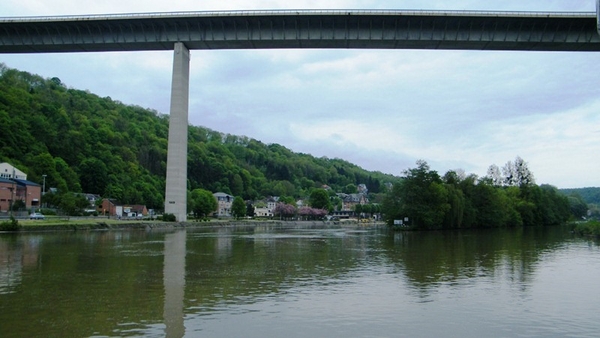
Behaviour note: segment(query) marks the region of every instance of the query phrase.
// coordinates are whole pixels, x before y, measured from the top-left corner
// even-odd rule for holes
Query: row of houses
[[[0,212],[7,212],[16,201],[23,201],[26,209],[31,210],[41,207],[41,198],[43,193],[41,184],[27,180],[27,175],[8,163],[0,163]],[[103,199],[98,194],[83,194],[90,203],[89,213],[94,211],[103,216],[118,217],[126,218],[152,216],[154,212],[143,205],[132,205],[122,204],[117,200],[109,198]],[[355,205],[368,203],[366,186],[359,184],[358,189],[359,193],[353,194],[338,193],[337,195],[342,201],[342,208],[334,211],[334,215],[340,216],[349,215],[354,209]],[[212,194],[217,201],[218,207],[214,215],[218,217],[231,217],[234,196],[221,192]],[[274,196],[263,200],[255,202],[254,214],[258,217],[272,217],[280,197]],[[299,209],[304,205],[304,200],[299,200],[295,203]],[[101,198],[102,203],[96,203]]]
[[[153,216],[154,213],[153,210],[148,210],[145,205],[135,205],[121,204],[117,199],[104,198],[100,204],[99,203],[96,210],[99,216],[103,216],[123,218],[139,218],[149,216]]]
[[[369,203],[366,193],[346,194],[342,193],[338,193],[337,196],[342,200],[342,204],[341,208],[333,211],[332,214],[339,217],[349,217],[354,211],[357,204],[365,205]],[[279,197],[273,196],[263,200],[254,202],[254,213],[255,217],[273,217],[276,206],[279,201]],[[218,192],[213,194],[217,200],[218,204],[217,210],[214,215],[218,217],[232,217],[232,205],[234,196],[222,192]],[[304,206],[304,200],[297,200],[295,205],[299,208]]]
[[[96,208],[97,213],[102,216],[129,218],[153,216],[155,211],[147,209],[145,205],[129,205],[120,203],[117,199],[103,198]],[[342,207],[332,213],[334,216],[343,217],[347,217],[352,214],[356,205],[359,204],[363,205],[369,203],[368,197],[364,193],[350,194],[345,194],[341,193],[336,195],[342,200]],[[217,201],[217,209],[213,215],[217,217],[232,217],[232,207],[234,196],[222,192],[212,193]],[[255,217],[273,217],[275,209],[279,201],[279,196],[273,196],[266,199],[254,202],[254,213]],[[91,205],[95,205],[95,200],[101,198],[97,195],[85,194]],[[304,200],[297,200],[296,205],[299,209],[305,205]]]

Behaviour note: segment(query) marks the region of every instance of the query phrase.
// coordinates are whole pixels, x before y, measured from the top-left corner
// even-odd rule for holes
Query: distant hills
[[[0,65],[0,162],[9,162],[28,174],[28,180],[42,183],[42,175],[46,175],[46,187],[55,187],[62,191],[85,192],[117,199],[123,203],[145,204],[150,208],[162,209],[164,200],[168,126],[169,117],[154,110],[124,104],[109,97],[103,98],[87,91],[70,88],[57,78],[48,79]],[[339,192],[350,190],[359,184],[365,184],[374,200],[378,199],[385,184],[399,181],[399,177],[365,170],[343,159],[317,158],[303,153],[295,153],[279,144],[266,144],[248,137],[225,134],[199,126],[190,126],[188,154],[188,190],[202,188],[215,192],[220,191],[247,199],[256,199],[269,196],[286,196],[301,198],[308,196],[311,190],[326,185]]]
[[[559,191],[567,196],[576,195],[580,196],[587,204],[596,204],[600,205],[600,187],[585,187],[587,188],[567,189],[559,189]]]

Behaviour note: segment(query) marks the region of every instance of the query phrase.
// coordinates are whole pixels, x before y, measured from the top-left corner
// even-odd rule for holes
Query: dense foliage
[[[586,187],[588,188],[570,189],[561,189],[560,191],[568,198],[572,212],[576,217],[577,219],[592,218],[600,220],[600,188],[596,187]]]
[[[585,203],[590,204],[596,204],[600,205],[600,188],[596,187],[586,187],[588,188],[566,189],[560,189],[560,192],[568,196],[575,196],[582,199]]]
[[[0,231],[16,231],[19,229],[19,225],[17,220],[13,217],[11,216],[9,220],[0,222]]]
[[[595,220],[591,220],[586,222],[580,223],[576,223],[573,230],[580,235],[593,236],[599,237],[600,235],[600,221]]]
[[[385,198],[383,208],[387,223],[393,225],[395,220],[407,220],[410,227],[421,229],[443,229],[522,226],[562,224],[572,216],[568,199],[554,187],[546,185],[538,186],[534,184],[533,175],[527,168],[525,162],[517,157],[518,166],[505,166],[505,168],[519,168],[516,174],[507,169],[505,179],[493,173],[481,179],[473,175],[462,177],[452,170],[442,177],[435,171],[431,170],[425,161],[417,161],[417,168],[406,170],[404,179],[393,186],[392,190]]]
[[[149,208],[163,209],[167,152],[168,116],[142,107],[123,104],[108,97],[102,98],[86,91],[68,88],[57,78],[47,79],[0,65],[0,162],[9,162],[28,174],[28,180],[42,183],[42,175],[46,175],[46,187],[55,187],[60,192],[82,192],[96,194],[130,204],[144,204]],[[203,189],[213,192],[220,191],[249,200],[269,196],[288,196],[305,199],[313,189],[328,185],[336,191],[342,191],[345,187],[366,184],[371,194],[384,193],[384,183],[397,181],[397,177],[377,172],[370,172],[341,159],[318,158],[305,154],[297,154],[278,144],[266,144],[248,137],[227,135],[201,127],[189,126],[188,173],[188,190]]]
[[[309,201],[309,205],[314,208],[319,209],[330,210],[333,208],[332,207],[329,195],[326,190],[322,189],[315,189],[310,195]]]
[[[217,210],[218,206],[217,200],[216,200],[213,195],[210,191],[203,189],[199,188],[193,190],[188,197],[188,210],[192,211],[192,212],[196,220],[208,217],[211,213]]]
[[[237,219],[239,219],[246,216],[246,210],[247,208],[245,202],[240,196],[234,198],[231,209],[232,215]]]

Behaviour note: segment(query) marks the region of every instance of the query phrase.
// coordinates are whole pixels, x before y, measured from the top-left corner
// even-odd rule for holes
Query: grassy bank
[[[254,220],[243,219],[239,220],[229,219],[212,219],[200,222],[192,220],[183,223],[175,222],[166,222],[159,220],[122,220],[102,218],[76,218],[54,217],[41,220],[21,220],[0,222],[0,231],[13,232],[55,231],[60,230],[98,230],[121,229],[141,229],[164,228],[190,227],[233,226],[277,225],[318,225],[327,224],[333,226],[384,226],[384,223],[379,222],[373,223],[360,223],[356,221],[334,222],[312,221],[287,221],[258,219]]]
[[[41,231],[64,230],[87,230],[102,229],[141,228],[152,227],[162,222],[132,221],[125,221],[113,219],[102,219],[92,218],[88,219],[66,218],[60,218],[48,218],[44,220],[21,220],[13,221],[9,220],[0,224],[0,231]]]
[[[575,233],[582,235],[589,236],[593,236],[600,237],[600,221],[594,220],[575,224],[574,229],[573,229]]]
[[[50,218],[43,220],[19,220],[15,223],[9,220],[4,223],[0,224],[0,231],[9,232],[25,232],[48,231],[59,231],[63,230],[76,231],[82,230],[141,229],[191,227],[204,227],[217,226],[240,225],[275,224],[281,223],[281,221],[252,221],[242,220],[238,221],[234,220],[212,220],[205,222],[199,222],[191,221],[182,223],[176,222],[165,222],[158,220],[132,220],[100,219],[92,218],[88,219],[66,218]]]

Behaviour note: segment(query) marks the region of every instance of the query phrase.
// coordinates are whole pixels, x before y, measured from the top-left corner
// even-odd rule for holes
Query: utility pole
[[[42,200],[45,194],[45,184],[46,176],[48,175],[44,174],[42,175],[43,179],[43,186],[42,195],[40,199],[40,209],[42,205]]]

